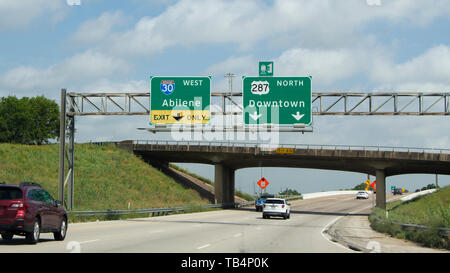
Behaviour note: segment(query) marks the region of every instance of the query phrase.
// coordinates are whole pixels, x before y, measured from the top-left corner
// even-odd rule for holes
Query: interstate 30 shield
[[[175,82],[172,80],[162,80],[160,84],[160,88],[161,92],[165,94],[165,95],[169,95],[173,93],[175,88]]]

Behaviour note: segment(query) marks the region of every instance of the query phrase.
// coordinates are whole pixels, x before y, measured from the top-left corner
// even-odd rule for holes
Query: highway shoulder
[[[332,240],[352,249],[369,253],[449,253],[449,251],[423,247],[413,242],[394,238],[390,236],[376,231],[372,229],[367,215],[353,215],[349,215],[341,218],[331,225],[328,228],[325,232]]]

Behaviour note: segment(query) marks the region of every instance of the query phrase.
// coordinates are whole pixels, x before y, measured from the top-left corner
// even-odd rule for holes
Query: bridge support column
[[[376,207],[386,210],[386,178],[384,170],[378,170],[377,168],[376,173]]]
[[[221,164],[215,164],[215,177],[214,181],[215,191],[215,203],[234,203],[235,179],[235,170]]]

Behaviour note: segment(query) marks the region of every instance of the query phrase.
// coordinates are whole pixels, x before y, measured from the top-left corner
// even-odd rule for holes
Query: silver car
[[[265,201],[265,202],[263,206],[263,217],[264,219],[269,218],[272,216],[277,216],[282,217],[285,219],[289,219],[290,217],[290,204],[286,202],[286,200],[285,199],[275,198],[270,198]]]
[[[359,191],[356,196],[356,199],[368,199],[369,197],[369,193],[366,191]]]

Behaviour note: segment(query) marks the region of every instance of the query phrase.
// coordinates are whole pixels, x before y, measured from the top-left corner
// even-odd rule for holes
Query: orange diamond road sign
[[[376,190],[376,180],[371,184],[370,185],[374,190]]]
[[[262,189],[266,188],[269,184],[269,183],[263,176],[257,183]]]

